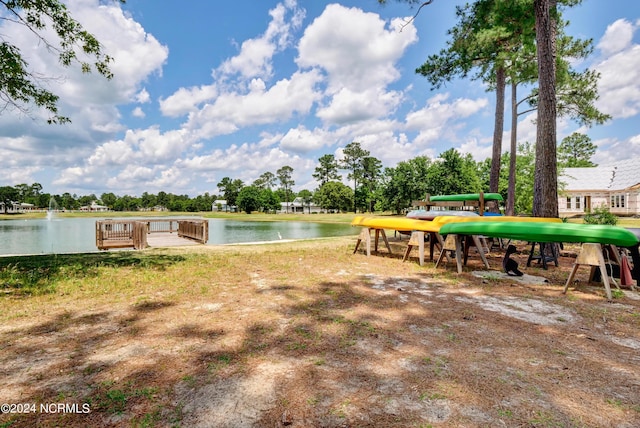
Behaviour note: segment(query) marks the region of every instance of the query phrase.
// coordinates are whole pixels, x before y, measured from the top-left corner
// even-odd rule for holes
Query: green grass
[[[128,251],[124,252],[86,253],[57,255],[53,254],[44,255],[0,257],[0,291],[13,295],[37,295],[48,294],[56,292],[60,282],[65,282],[68,286],[74,284],[79,287],[86,286],[88,281],[92,278],[100,278],[105,269],[116,268],[130,268],[149,276],[149,271],[160,271],[171,265],[186,260],[184,255],[167,255],[149,252],[138,252]]]

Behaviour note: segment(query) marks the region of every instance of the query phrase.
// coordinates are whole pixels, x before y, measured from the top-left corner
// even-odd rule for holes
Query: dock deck
[[[158,247],[162,248],[166,247],[189,246],[202,245],[202,244],[191,239],[180,237],[175,233],[157,233],[148,235],[147,239],[147,243],[149,247]]]
[[[208,239],[208,220],[204,219],[141,219],[135,220],[124,219],[120,220],[100,220],[96,222],[96,245],[98,249],[105,250],[123,248],[143,249],[149,247],[167,247],[205,244]]]

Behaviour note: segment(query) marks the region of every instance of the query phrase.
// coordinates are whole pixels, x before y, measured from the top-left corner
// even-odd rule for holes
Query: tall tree
[[[298,192],[298,197],[302,200],[304,205],[307,205],[309,213],[311,213],[310,208],[311,202],[313,202],[313,193],[306,189],[302,190]]]
[[[558,148],[558,156],[559,164],[564,167],[593,167],[597,165],[592,162],[591,159],[596,150],[596,145],[592,143],[591,138],[585,134],[575,132],[564,138]]]
[[[217,185],[218,189],[223,195],[226,201],[227,210],[231,207],[236,205],[236,199],[238,195],[244,184],[241,180],[237,179],[233,180],[228,177],[224,177]]]
[[[28,28],[46,50],[57,53],[60,64],[67,67],[78,63],[84,73],[88,73],[95,69],[100,74],[110,80],[113,76],[109,64],[113,59],[103,52],[103,47],[95,37],[84,29],[82,25],[73,18],[62,1],[56,0],[37,1],[29,0],[0,0],[5,9],[4,13],[0,13],[0,20],[22,25]],[[34,105],[50,112],[48,123],[68,123],[70,119],[59,114],[58,107],[59,97],[46,88],[46,70],[33,70],[24,59],[19,48],[11,43],[10,39],[3,34],[0,34],[0,103],[4,104],[3,108],[12,107],[26,113],[30,110],[29,106]],[[93,57],[93,63],[83,59],[86,57]],[[50,29],[56,34],[52,40]]]
[[[540,217],[558,217],[557,177],[556,130],[557,111],[556,107],[555,44],[556,0],[534,0],[538,69],[539,100],[537,122],[534,182],[533,215]]]
[[[352,142],[347,144],[343,150],[344,157],[341,162],[341,167],[346,170],[350,171],[348,175],[348,179],[353,180],[354,185],[353,189],[354,195],[353,205],[354,213],[357,212],[357,204],[355,195],[357,195],[358,184],[362,177],[364,168],[363,161],[364,158],[370,155],[369,151],[362,148],[359,142]]]
[[[535,146],[527,142],[518,146],[516,161],[517,163],[516,168],[519,173],[520,177],[516,184],[515,193],[514,214],[532,214],[533,210],[533,197],[535,161]]]
[[[319,165],[315,167],[315,171],[312,175],[320,184],[321,186],[329,181],[336,180],[340,180],[340,176],[338,173],[339,166],[334,154],[325,154],[319,158]]]
[[[378,159],[372,156],[368,156],[362,159],[363,168],[361,181],[362,183],[362,192],[368,211],[373,212],[376,200],[376,190],[379,183],[382,171],[382,162]]]
[[[428,193],[428,173],[431,162],[429,158],[425,156],[418,156],[418,157],[404,161],[399,162],[394,168],[385,168],[382,180],[382,195],[381,208],[384,210],[392,210],[399,214],[405,209],[410,207],[413,201],[421,199]]]
[[[36,182],[37,183],[33,183],[30,187],[29,198],[26,202],[28,202],[40,207],[39,203],[41,199],[42,191],[43,187],[41,184]]]
[[[354,199],[353,191],[347,186],[340,182],[334,181],[329,181],[319,188],[314,195],[314,200],[318,205],[324,209],[329,210],[348,211]]]
[[[239,192],[237,198],[237,205],[240,210],[244,211],[248,214],[250,214],[254,211],[258,210],[261,206],[261,200],[260,202],[261,193],[261,189],[255,186],[251,185],[242,188]]]
[[[276,182],[276,177],[273,173],[269,172],[264,172],[266,173],[261,174],[259,178],[254,181],[253,185],[264,189],[264,188],[271,189],[275,186]]]
[[[260,202],[262,210],[267,213],[272,212],[278,212],[281,208],[281,201],[277,194],[269,188],[262,188],[260,194]]]
[[[292,178],[293,168],[285,165],[276,171],[276,174],[280,183],[282,189],[285,195],[286,207],[286,213],[289,209],[289,202],[293,199],[290,198],[292,185],[295,185],[295,182]]]
[[[555,60],[556,68],[556,91],[557,117],[568,117],[584,126],[590,126],[603,123],[610,119],[609,115],[604,114],[595,107],[595,103],[598,99],[597,82],[600,76],[597,72],[587,69],[579,72],[573,69],[573,64],[591,54],[593,50],[593,44],[591,39],[581,40],[567,35],[563,32],[568,23],[558,17],[555,42],[556,40],[557,52]],[[515,169],[516,146],[518,130],[518,117],[529,113],[537,109],[539,89],[535,86],[530,94],[519,100],[517,94],[518,86],[523,83],[531,83],[537,79],[537,65],[535,45],[524,43],[522,47],[512,59],[514,66],[509,67],[509,78],[511,85],[511,108],[512,124],[511,128],[510,173],[506,207],[508,214],[512,214],[514,209],[516,173]],[[563,3],[570,7],[572,2],[568,0]],[[529,106],[522,108],[525,102]]]
[[[113,209],[114,206],[117,199],[117,196],[113,193],[109,192],[107,193],[103,193],[100,198],[103,204],[108,207],[108,208]]]
[[[462,155],[455,149],[450,149],[440,154],[438,159],[431,164],[427,176],[428,183],[427,192],[435,195],[446,194],[475,193],[481,191],[481,183],[479,178],[477,165],[470,154]]]
[[[0,189],[0,200],[3,204],[3,210],[5,215],[11,207],[13,202],[14,202],[18,199],[19,193],[17,189],[11,186],[2,186]]]

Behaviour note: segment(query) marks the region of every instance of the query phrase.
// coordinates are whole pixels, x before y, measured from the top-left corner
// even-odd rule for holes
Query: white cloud
[[[293,155],[277,147],[266,147],[259,144],[249,144],[245,143],[240,145],[233,145],[224,149],[216,149],[208,154],[195,156],[189,158],[176,160],[175,167],[181,170],[188,171],[191,176],[205,177],[212,177],[211,173],[215,173],[216,178],[207,178],[208,182],[217,182],[225,176],[231,176],[235,179],[240,179],[246,184],[250,184],[267,170],[273,172],[285,165],[291,166],[294,170],[294,180],[313,166],[312,162],[297,155]]]
[[[633,35],[636,29],[632,23],[624,19],[619,19],[607,27],[606,31],[597,46],[602,51],[602,55],[609,56],[628,48],[632,41]]]
[[[174,117],[178,117],[190,112],[197,111],[198,105],[204,102],[212,100],[218,95],[218,90],[216,85],[201,85],[201,86],[189,88],[181,88],[165,99],[160,99],[160,107],[161,111],[165,116]]]
[[[110,141],[103,144],[96,149],[93,155],[88,158],[88,163],[95,167],[101,167],[117,165],[126,165],[134,156],[134,150],[132,146],[123,140],[117,141]]]
[[[105,52],[113,58],[110,68],[114,73],[114,78],[109,82],[96,72],[84,76],[78,68],[66,70],[61,69],[55,58],[49,60],[53,70],[57,70],[71,77],[61,85],[60,95],[64,100],[80,107],[88,102],[99,103],[130,102],[138,99],[140,95],[145,96],[139,86],[150,74],[161,73],[161,68],[168,56],[168,48],[160,44],[154,36],[145,32],[144,28],[130,17],[127,17],[117,3],[104,3],[97,0],[70,0],[67,5],[75,18],[104,45]],[[42,48],[37,46],[33,54],[40,55]]]
[[[58,178],[53,180],[53,184],[65,187],[75,187],[73,188],[83,187],[95,183],[94,179],[96,176],[94,171],[88,168],[78,167],[71,167],[63,169]]]
[[[281,138],[280,147],[284,150],[290,150],[294,152],[310,152],[332,144],[333,142],[330,133],[320,129],[308,130],[305,126],[301,125],[296,128],[291,129]]]
[[[141,107],[137,107],[131,112],[132,116],[139,118],[143,118],[146,116],[144,112]]]
[[[158,127],[152,127],[141,130],[128,130],[123,139],[102,143],[86,160],[84,168],[93,173],[110,168],[123,168],[128,171],[150,168],[163,167],[172,164],[182,153],[190,147],[190,139],[184,131],[178,130],[173,130],[162,133]]]
[[[259,37],[247,40],[242,43],[240,51],[238,55],[227,60],[214,72],[214,76],[239,74],[245,79],[250,79],[256,77],[267,79],[271,77],[273,73],[272,57],[275,53],[289,47],[292,40],[292,32],[299,28],[304,17],[304,10],[298,8],[296,2],[289,0],[284,3],[280,3],[273,9],[268,12],[272,18],[265,33]],[[287,20],[288,11],[293,15]]]
[[[394,112],[405,95],[401,92],[388,90],[387,86],[401,76],[395,64],[403,55],[407,47],[417,41],[416,28],[409,24],[402,32],[396,31],[397,19],[389,25],[376,14],[365,12],[357,8],[348,8],[338,4],[330,4],[306,29],[298,45],[299,52],[296,62],[303,69],[310,68],[324,71],[327,77],[326,94],[329,98],[317,112],[317,116],[327,124],[343,125],[376,118],[383,118]]]
[[[627,139],[621,140],[617,138],[609,138],[594,140],[593,142],[598,148],[598,149],[591,160],[597,164],[610,164],[615,162],[621,160],[620,153],[624,154],[623,160],[624,159],[640,158],[640,133]]]
[[[143,88],[143,89],[139,91],[135,98],[138,103],[142,103],[142,104],[150,102],[150,95],[146,88]]]
[[[426,106],[419,110],[411,112],[406,116],[406,130],[418,131],[419,135],[415,138],[415,143],[421,146],[436,142],[445,137],[451,138],[452,131],[455,129],[454,125],[459,126],[460,119],[463,119],[480,112],[486,108],[489,101],[485,98],[480,98],[475,100],[464,98],[459,98],[450,103],[445,102],[448,98],[448,94],[439,94],[427,100]]]
[[[317,116],[327,123],[340,125],[350,123],[358,122],[374,118],[385,117],[398,107],[404,95],[396,91],[384,91],[380,89],[373,88],[359,92],[354,92],[348,88],[343,88],[332,97],[328,106],[318,109]]]
[[[601,75],[598,86],[600,98],[596,105],[604,112],[610,114],[616,118],[623,118],[630,117],[640,112],[640,46],[634,44],[634,46],[605,59],[594,67]]]
[[[329,4],[322,14],[307,27],[299,44],[299,55],[296,61],[300,67],[317,67],[327,71],[329,80],[329,93],[337,93],[343,88],[348,88],[353,92],[365,91],[371,88],[380,88],[398,79],[400,74],[393,64],[403,55],[406,48],[417,40],[416,30],[413,25],[409,25],[401,32],[387,28],[386,24],[377,14],[364,12],[357,8],[347,8],[338,4]]]
[[[492,158],[492,143],[488,144],[481,144],[476,137],[468,140],[460,146],[457,150],[463,154],[470,153],[473,157],[475,161],[481,161],[488,158]],[[503,154],[505,151],[503,146],[503,148]]]
[[[537,118],[537,112],[535,111],[528,114],[521,119],[518,123],[517,135],[517,139],[518,143],[528,142],[532,144],[535,144],[537,137],[537,128],[535,122]]]
[[[394,166],[399,162],[417,156],[416,150],[419,148],[410,142],[406,134],[401,133],[397,134],[389,130],[389,131],[372,132],[368,134],[364,134],[357,136],[354,140],[360,142],[363,148],[370,151],[371,155],[381,160],[386,166]]]
[[[598,46],[602,52],[602,60],[592,67],[602,75],[598,83],[599,99],[596,104],[599,109],[615,118],[628,118],[640,113],[640,46],[632,43],[632,36],[638,27],[625,20],[618,20],[609,26]]]
[[[205,105],[202,109],[191,114],[185,127],[191,130],[200,138],[208,138],[233,132],[240,127],[278,122],[282,122],[289,119],[296,113],[304,115],[310,112],[313,103],[320,97],[314,88],[320,77],[318,71],[296,72],[289,79],[281,79],[268,89],[262,79],[253,79],[250,85],[250,89],[247,93],[227,92],[219,95],[213,103]]]

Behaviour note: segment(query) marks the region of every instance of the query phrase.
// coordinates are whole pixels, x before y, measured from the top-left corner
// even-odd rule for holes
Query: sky
[[[61,68],[55,53],[48,51],[32,33],[8,21],[0,20],[0,37],[19,47],[34,73],[46,77],[45,86],[60,97],[60,113],[71,118],[71,125],[47,125],[48,113],[33,108],[28,115],[7,108],[0,110],[0,186],[41,183],[45,193],[86,195],[112,192],[119,196],[163,192],[188,195],[219,194],[217,185],[225,176],[250,184],[266,171],[274,173],[284,165],[293,167],[294,190],[315,190],[319,184],[311,177],[321,155],[333,154],[340,160],[344,146],[356,140],[387,168],[417,156],[435,157],[452,147],[481,161],[491,156],[496,96],[481,82],[458,78],[435,91],[414,69],[446,46],[447,30],[455,25],[455,6],[465,3],[457,0],[437,1],[422,9],[414,21],[409,20],[417,10],[393,1],[381,7],[376,0],[253,0],[246,2],[199,0],[180,2],[161,0],[128,0],[125,5],[109,0],[65,0],[70,13],[103,44],[105,52],[114,59],[111,68],[116,77],[108,81],[96,73],[82,74],[78,67]],[[571,36],[593,39],[594,54],[574,66],[600,72],[598,108],[613,117],[607,124],[586,128],[566,119],[558,119],[558,141],[576,131],[586,133],[598,148],[592,160],[600,165],[635,157],[640,159],[640,2],[634,0],[583,0],[582,4],[563,13],[570,23],[566,30]],[[519,117],[518,142],[535,142],[535,113]],[[509,144],[510,118],[507,104],[503,145],[505,152]]]

